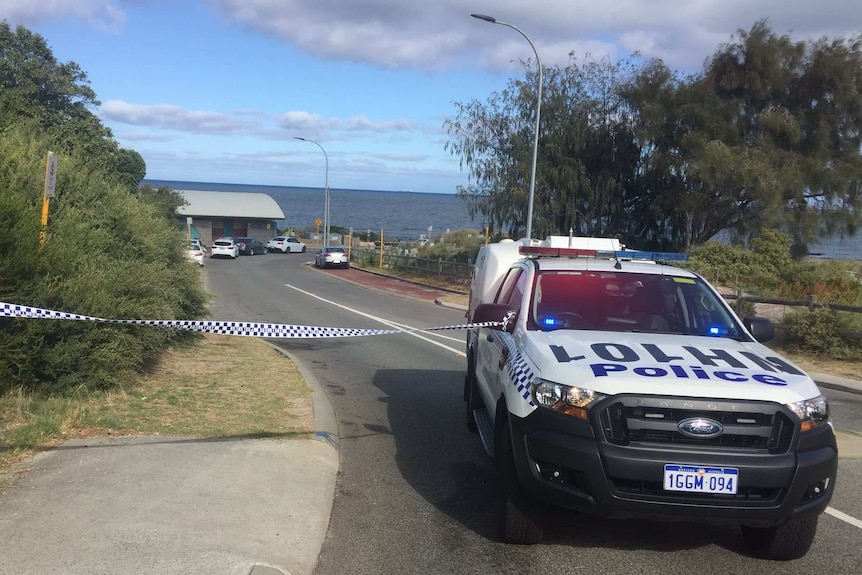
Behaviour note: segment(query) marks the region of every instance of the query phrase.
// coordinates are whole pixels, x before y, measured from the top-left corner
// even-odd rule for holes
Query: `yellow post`
[[[486,225],[485,228],[485,245],[488,245],[489,241],[489,226]]]
[[[48,216],[50,199],[54,196],[56,182],[57,160],[53,152],[49,151],[47,153],[43,195],[43,202],[41,214],[40,245],[40,251],[44,246],[47,233]]]
[[[378,267],[382,270],[383,250],[383,242],[384,238],[383,229],[381,229],[380,234],[380,246],[379,259],[379,263]]]

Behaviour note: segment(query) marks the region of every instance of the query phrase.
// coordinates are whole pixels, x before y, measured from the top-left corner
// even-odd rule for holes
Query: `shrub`
[[[7,302],[106,318],[145,319],[196,319],[204,316],[207,297],[200,284],[198,268],[185,259],[182,235],[155,204],[130,193],[114,175],[75,155],[58,155],[58,175],[55,198],[50,203],[48,231],[43,249],[39,244],[42,179],[46,152],[54,143],[37,129],[23,127],[7,129],[0,145],[0,300]],[[163,328],[114,325],[79,321],[2,318],[0,322],[0,391],[21,387],[56,394],[82,386],[105,387],[120,384],[128,370],[141,369],[174,341],[195,336]]]
[[[785,327],[784,342],[788,347],[814,354],[829,357],[835,359],[862,359],[858,341],[845,334],[853,331],[853,322],[847,314],[824,308],[819,308],[812,312],[806,311],[793,311],[785,317]]]

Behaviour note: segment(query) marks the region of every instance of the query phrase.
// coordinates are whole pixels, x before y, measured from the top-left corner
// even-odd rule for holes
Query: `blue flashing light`
[[[718,325],[710,325],[707,329],[708,335],[713,336],[719,336],[724,335],[728,332],[726,329]]]
[[[663,252],[647,252],[626,250],[624,251],[618,251],[614,252],[614,257],[622,259],[661,261],[688,261],[688,254],[683,253]]]
[[[551,328],[560,326],[561,322],[556,318],[548,316],[550,317],[544,317],[540,319],[541,325],[545,327]]]

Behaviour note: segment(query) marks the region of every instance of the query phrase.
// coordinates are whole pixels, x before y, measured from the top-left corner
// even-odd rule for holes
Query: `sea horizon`
[[[413,241],[460,229],[481,230],[480,225],[470,216],[466,202],[457,195],[427,192],[330,188],[330,228],[341,228],[378,235],[382,232],[386,239]],[[289,230],[309,232],[322,232],[316,224],[317,219],[324,220],[325,188],[250,184],[239,184],[169,180],[144,179],[142,183],[157,186],[164,185],[176,190],[259,193],[267,194],[276,202],[285,214],[285,219],[276,221],[279,233]]]
[[[185,180],[173,180],[149,178],[145,178],[140,182],[143,184],[148,184],[156,186],[161,185],[166,185],[174,189],[192,189],[206,191],[199,187],[203,185],[218,187],[212,191],[232,191],[228,189],[217,189],[228,187],[257,188],[290,189],[300,190],[317,189],[321,191],[325,191],[325,187],[313,186],[299,186],[268,184],[234,183],[228,182],[208,182]],[[330,187],[330,191],[365,192],[405,193],[429,195],[452,196],[457,197],[457,192],[445,193],[441,192],[419,191],[412,189],[382,189]],[[184,185],[189,184],[196,187],[190,188],[176,187],[171,184],[179,184]]]
[[[429,192],[330,188],[330,227],[340,227],[379,234],[383,230],[385,237],[402,240],[416,240],[427,237],[433,238],[445,232],[461,229],[483,230],[481,216],[470,217],[466,202],[456,194]],[[223,191],[267,193],[276,201],[285,213],[285,220],[278,221],[279,230],[289,228],[308,231],[316,230],[316,218],[323,219],[325,188],[315,187],[281,186],[260,184],[241,184],[171,180],[145,179],[141,182],[157,186],[165,185],[177,190]],[[809,245],[809,258],[862,261],[862,233],[853,237],[839,236],[814,242]],[[715,241],[722,241],[718,236]]]

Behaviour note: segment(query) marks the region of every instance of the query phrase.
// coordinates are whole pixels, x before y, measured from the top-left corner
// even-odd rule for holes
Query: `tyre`
[[[301,253],[305,253],[306,252],[306,248],[304,245],[301,250]]]
[[[525,493],[517,475],[511,437],[508,422],[506,422],[499,431],[495,440],[495,463],[498,479],[498,506],[500,535],[503,542],[524,545],[536,544],[543,540],[544,530],[539,513],[538,504]]]
[[[806,555],[814,539],[817,528],[818,516],[790,522],[767,528],[757,528],[746,526],[741,527],[742,535],[746,545],[753,555],[759,558],[773,560],[789,560],[798,559]]]
[[[468,430],[474,433],[478,433],[478,428],[473,411],[481,405],[478,402],[478,391],[476,387],[475,361],[472,355],[468,359],[468,368],[465,376],[464,389],[464,399],[466,403],[466,425]]]

